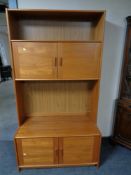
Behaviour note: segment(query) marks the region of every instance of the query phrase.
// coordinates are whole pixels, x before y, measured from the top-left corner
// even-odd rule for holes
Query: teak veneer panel
[[[29,117],[22,126],[21,125],[17,132],[15,138],[27,138],[46,137],[57,137],[76,136],[87,136],[100,135],[100,133],[95,123],[90,120],[87,116],[46,116],[41,117]]]
[[[19,161],[19,165],[28,165],[26,166],[31,165],[41,165],[39,164],[47,165],[51,165],[58,164],[58,155],[56,155],[56,152],[58,148],[58,140],[55,138],[47,138],[41,139],[43,138],[37,138],[33,139],[27,138],[29,139],[16,139],[16,142],[18,150]]]
[[[14,59],[14,65],[15,71],[14,69],[16,79],[64,79],[68,80],[89,79],[97,79],[101,76],[100,75],[101,51],[102,45],[101,43],[87,43],[83,42],[77,43],[67,43],[57,42],[59,43],[51,42],[12,42],[13,53]]]
[[[94,40],[95,30],[92,26],[91,22],[78,22],[70,21],[72,22],[66,21],[59,21],[45,20],[23,19],[19,22],[19,25],[21,30],[18,32],[20,32],[19,36],[20,35],[19,39],[28,40],[42,41],[71,41],[69,40],[77,41],[81,41]],[[33,26],[35,27],[32,27]]]
[[[58,70],[59,74],[58,75],[58,79],[71,79],[75,80],[80,79],[84,79],[99,78],[100,74],[101,53],[101,46],[103,46],[99,43],[59,43],[58,46],[59,50],[58,54],[59,62]]]
[[[27,43],[19,42],[13,42],[12,45],[13,53],[13,57],[15,72],[15,77],[18,78],[25,78],[39,79],[37,78],[46,79],[53,79],[57,78],[57,69],[55,61],[56,61],[55,59],[57,55],[57,44],[55,43],[43,43],[45,44],[40,43],[26,42]]]
[[[95,157],[94,152],[94,151],[98,145],[95,142],[96,137],[100,137],[98,136],[93,136],[89,137],[66,137],[62,139],[63,143],[62,152],[62,159],[61,163],[66,164],[82,164],[87,163],[96,162],[99,160]]]
[[[57,115],[67,114],[71,115],[76,114],[86,114],[90,112],[91,106],[91,97],[93,89],[92,84],[93,86],[93,82],[75,81],[71,82],[67,81],[59,82],[47,82],[49,81],[43,82],[39,81],[35,82],[34,81],[32,82],[25,82],[21,83],[22,89],[23,89],[22,98],[23,96],[24,112],[25,116],[34,116]]]

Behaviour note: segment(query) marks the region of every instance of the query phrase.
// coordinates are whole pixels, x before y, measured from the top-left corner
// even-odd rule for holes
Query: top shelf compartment
[[[105,11],[77,11],[65,10],[67,11],[59,10],[7,10],[7,16],[9,23],[10,39],[13,40],[20,40],[47,41],[84,41],[89,42],[87,41],[98,42],[103,42],[103,36]],[[17,27],[17,32],[16,30]]]

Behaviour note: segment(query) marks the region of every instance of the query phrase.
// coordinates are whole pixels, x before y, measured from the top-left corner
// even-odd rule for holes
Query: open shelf
[[[64,115],[68,116],[73,115],[84,115],[89,116],[91,120],[95,121],[96,119],[96,112],[92,105],[94,105],[97,93],[98,81],[17,81],[16,83],[15,81],[16,87],[17,99],[18,103],[21,107],[19,110],[19,115],[20,113],[19,120],[21,124],[22,124],[25,119],[31,116],[33,117],[46,116],[59,116]]]
[[[24,14],[22,10],[10,10],[8,11],[9,21],[10,39],[13,40],[25,40],[46,41],[93,41],[98,42],[98,41],[102,42],[103,40],[104,18],[105,12],[103,11],[72,11],[68,10],[64,11],[58,10],[31,10],[33,11],[24,10]],[[17,32],[14,31],[17,26]]]
[[[78,136],[86,136],[99,135],[100,133],[95,123],[90,120],[89,119],[88,117],[84,116],[45,116],[41,117],[31,117],[27,118],[23,125],[21,126],[17,132],[16,137],[21,138],[25,138],[44,137],[59,137]]]

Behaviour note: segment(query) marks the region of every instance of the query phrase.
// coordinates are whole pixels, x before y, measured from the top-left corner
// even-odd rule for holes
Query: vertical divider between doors
[[[59,147],[58,138],[54,138],[54,164],[58,164],[59,162],[59,149],[58,151]]]
[[[57,66],[56,75],[57,73],[56,77],[58,80],[59,76],[59,72],[58,68],[59,64],[59,60],[58,49],[58,41],[56,44],[56,54],[57,62]]]
[[[59,164],[63,164],[63,138],[59,138]]]
[[[58,77],[56,78],[61,79],[62,75],[62,68],[60,64],[60,59],[62,56],[62,43],[57,42],[59,43],[57,44],[58,58],[58,75],[57,73]]]

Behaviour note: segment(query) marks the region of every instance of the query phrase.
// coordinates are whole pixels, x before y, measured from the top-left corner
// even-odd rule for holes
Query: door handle
[[[55,151],[55,155],[57,158],[58,154],[58,149],[56,149]]]
[[[54,65],[56,68],[57,64],[57,57],[55,57],[55,61]]]
[[[64,58],[60,57],[60,66],[64,65],[63,64],[63,59]]]

